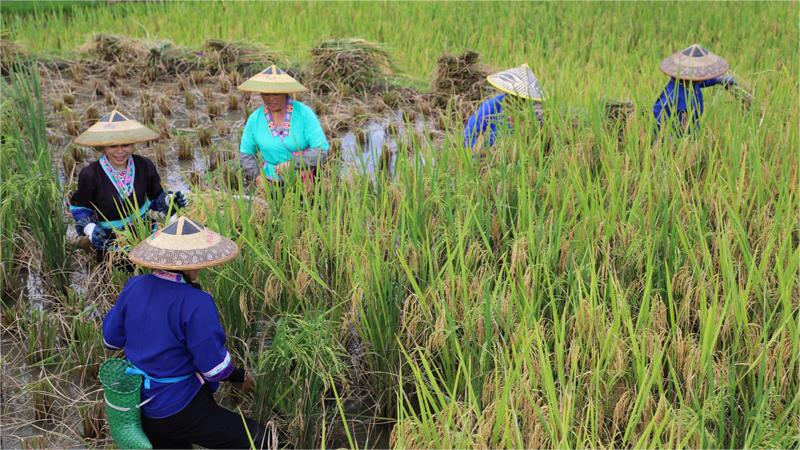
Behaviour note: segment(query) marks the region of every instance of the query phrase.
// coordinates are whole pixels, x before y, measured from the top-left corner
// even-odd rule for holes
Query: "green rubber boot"
[[[142,429],[140,411],[142,376],[125,373],[126,368],[131,367],[128,361],[118,358],[112,358],[105,361],[100,367],[99,376],[104,392],[106,406],[105,408],[111,434],[117,446],[122,449],[151,449],[152,445]]]

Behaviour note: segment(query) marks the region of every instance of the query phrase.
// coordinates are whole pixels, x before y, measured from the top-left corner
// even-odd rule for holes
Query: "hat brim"
[[[169,270],[196,270],[216,266],[227,262],[235,258],[240,252],[238,245],[228,238],[221,237],[220,242],[211,247],[191,250],[179,250],[159,248],[151,245],[149,239],[137,245],[128,255],[129,259],[135,264],[152,269]]]
[[[146,142],[158,139],[159,135],[155,132],[145,127],[139,129],[119,131],[92,131],[88,130],[75,139],[73,143],[89,147],[104,147],[116,145],[125,145]]]
[[[680,61],[675,54],[663,60],[660,64],[660,70],[667,75],[673,78],[689,81],[702,81],[712,79],[721,76],[729,70],[729,65],[726,60],[715,55],[710,55],[706,56],[707,62],[703,64],[691,66],[687,65],[681,65]]]
[[[542,96],[536,97],[521,93],[514,90],[492,79],[487,79],[490,85],[491,85],[496,89],[510,95],[529,100],[538,101],[544,101],[546,97]]]
[[[301,84],[296,82],[278,83],[269,83],[250,79],[238,86],[239,91],[275,94],[291,94],[308,92],[307,88]]]

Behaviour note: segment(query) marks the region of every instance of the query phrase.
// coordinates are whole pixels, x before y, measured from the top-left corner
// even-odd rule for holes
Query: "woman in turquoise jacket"
[[[317,117],[313,110],[303,103],[292,98],[291,94],[306,92],[306,88],[292,77],[273,65],[240,85],[239,90],[260,93],[264,105],[260,107],[249,116],[244,129],[240,145],[240,159],[246,176],[251,179],[256,179],[260,185],[264,179],[270,182],[279,183],[293,165],[304,179],[313,179],[317,167],[326,157],[330,147]]]

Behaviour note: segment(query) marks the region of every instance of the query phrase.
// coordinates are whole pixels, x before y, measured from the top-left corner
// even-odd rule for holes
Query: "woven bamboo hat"
[[[670,56],[662,61],[660,65],[660,70],[671,77],[691,81],[701,81],[711,79],[719,76],[723,74],[729,69],[729,65],[727,61],[719,56],[714,54],[697,44],[694,44]]]
[[[276,66],[272,65],[239,85],[238,89],[243,91],[264,93],[283,94],[289,94],[307,92],[308,89],[291,76]]]
[[[521,98],[538,101],[544,100],[544,94],[538,79],[527,64],[523,64],[522,66],[516,67],[491,74],[487,76],[487,80],[492,86],[501,91]]]
[[[218,265],[233,259],[239,252],[239,248],[236,243],[207,228],[185,217],[181,216],[163,229],[159,230],[133,248],[129,255],[130,260],[136,264],[153,269],[174,270],[194,270]]]
[[[73,141],[77,144],[92,147],[103,147],[115,145],[122,145],[131,144],[149,141],[157,139],[159,135],[139,122],[126,116],[117,110],[113,110],[112,112],[102,117],[100,120],[90,127]]]

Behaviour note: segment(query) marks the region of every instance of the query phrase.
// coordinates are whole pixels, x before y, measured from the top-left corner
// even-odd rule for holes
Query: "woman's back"
[[[160,278],[157,273],[131,278],[123,289],[116,304],[104,319],[103,332],[106,345],[113,348],[124,348],[126,356],[135,366],[151,377],[163,379],[191,375],[187,378],[173,383],[163,383],[151,379],[149,390],[145,385],[142,396],[153,399],[143,406],[147,417],[157,418],[166,417],[179,411],[189,403],[205,382],[203,376],[210,378],[230,366],[230,357],[225,348],[225,335],[220,324],[212,297],[205,292],[180,280],[168,280],[168,276],[176,274],[164,273]],[[212,390],[216,390],[217,382],[210,382]]]

